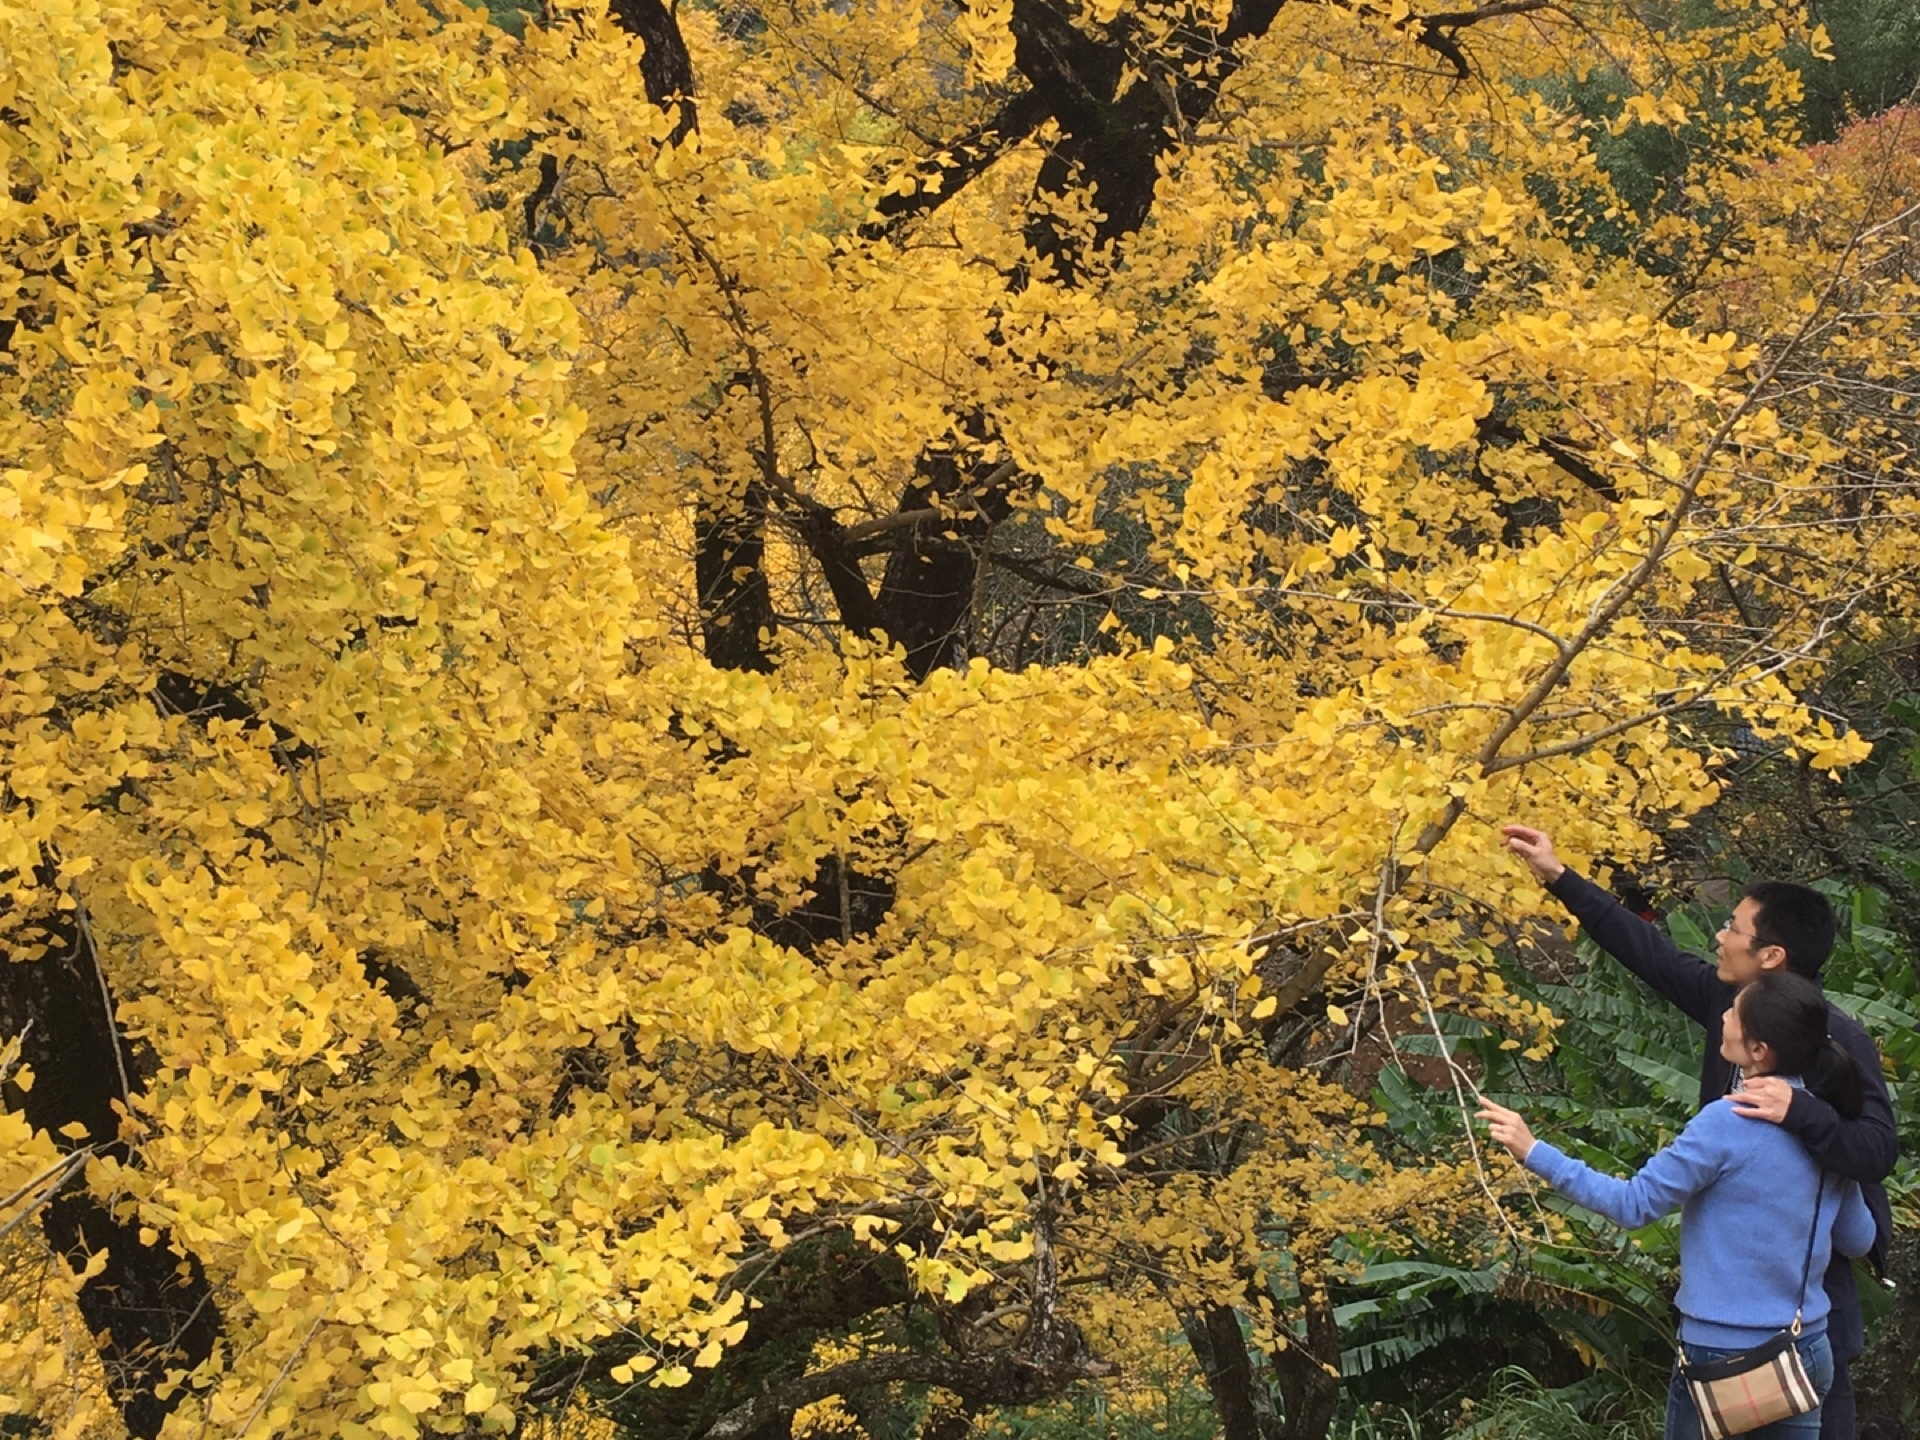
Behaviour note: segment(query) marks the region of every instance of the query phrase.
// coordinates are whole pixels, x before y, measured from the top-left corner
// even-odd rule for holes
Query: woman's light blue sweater
[[[1816,1227],[1813,1210],[1821,1172],[1799,1142],[1778,1125],[1740,1115],[1724,1098],[1700,1111],[1671,1145],[1659,1152],[1630,1181],[1609,1177],[1537,1139],[1524,1164],[1570,1200],[1633,1229],[1681,1208],[1680,1338],[1693,1344],[1742,1350],[1789,1326],[1798,1307],[1804,1336],[1824,1331],[1830,1303],[1822,1280],[1833,1249],[1851,1257],[1865,1253],[1874,1240],[1874,1222],[1856,1183],[1828,1175]],[[1802,1280],[1810,1225],[1815,1229],[1812,1259]]]

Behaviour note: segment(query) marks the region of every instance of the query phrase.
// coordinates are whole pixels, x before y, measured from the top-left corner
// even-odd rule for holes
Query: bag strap
[[[1811,1259],[1818,1230],[1824,1195],[1825,1171],[1821,1170],[1816,1189],[1816,1201],[1805,1254],[1803,1261],[1803,1272],[1796,1298],[1796,1308],[1790,1329],[1796,1339],[1800,1334],[1803,1305],[1810,1273]]]

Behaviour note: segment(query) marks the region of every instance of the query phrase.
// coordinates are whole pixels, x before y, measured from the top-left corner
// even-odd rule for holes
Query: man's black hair
[[[1755,939],[1757,946],[1780,945],[1786,952],[1788,969],[1817,983],[1834,944],[1837,922],[1832,906],[1823,894],[1805,885],[1783,881],[1762,881],[1749,886],[1741,897],[1756,902]]]

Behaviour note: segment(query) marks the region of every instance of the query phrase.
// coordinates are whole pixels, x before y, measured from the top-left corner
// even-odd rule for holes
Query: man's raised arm
[[[1713,964],[1680,949],[1664,931],[1626,909],[1613,895],[1567,867],[1555,854],[1551,838],[1545,831],[1511,823],[1501,829],[1508,849],[1521,858],[1545,887],[1569,909],[1587,935],[1614,958],[1696,1022],[1706,1027],[1721,1008],[1725,988]]]

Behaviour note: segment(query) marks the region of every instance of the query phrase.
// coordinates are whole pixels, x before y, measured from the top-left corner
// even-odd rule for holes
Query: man
[[[1568,909],[1595,943],[1705,1029],[1700,1099],[1702,1107],[1731,1092],[1733,1106],[1742,1115],[1783,1125],[1823,1168],[1861,1183],[1878,1231],[1870,1261],[1883,1271],[1892,1228],[1884,1181],[1897,1159],[1897,1138],[1878,1050],[1859,1023],[1834,1006],[1830,1012],[1830,1034],[1854,1057],[1867,1084],[1862,1114],[1849,1121],[1811,1094],[1770,1075],[1746,1081],[1720,1053],[1723,1020],[1736,992],[1764,971],[1783,966],[1818,983],[1837,929],[1831,906],[1817,890],[1786,882],[1763,882],[1750,887],[1718,934],[1714,963],[1680,950],[1668,936],[1560,861],[1546,832],[1512,823],[1502,828],[1507,846]],[[1832,1308],[1828,1328],[1835,1364],[1834,1383],[1822,1406],[1821,1440],[1855,1440],[1855,1404],[1849,1364],[1865,1347],[1858,1286],[1850,1260],[1836,1255],[1824,1278]]]

